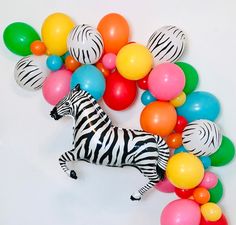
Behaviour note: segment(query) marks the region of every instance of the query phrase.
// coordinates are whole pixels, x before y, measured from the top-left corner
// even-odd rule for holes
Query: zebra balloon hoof
[[[50,114],[56,121],[64,116],[70,116],[74,118],[75,122],[73,137],[73,149],[62,154],[59,160],[60,166],[69,176],[75,179],[77,178],[75,171],[68,169],[67,162],[72,161],[84,161],[95,164],[116,167],[132,166],[137,168],[148,180],[148,182],[131,196],[131,200],[140,200],[143,194],[151,188],[164,177],[165,172],[169,156],[169,149],[164,139],[157,135],[155,135],[139,130],[120,128],[113,125],[108,115],[104,112],[96,101],[88,92],[81,90],[79,85],[78,85],[54,107]]]

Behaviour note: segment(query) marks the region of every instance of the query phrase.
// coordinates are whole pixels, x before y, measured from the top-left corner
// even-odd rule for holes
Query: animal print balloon
[[[94,28],[88,25],[82,24],[84,25],[79,25],[75,27],[74,28],[70,33],[67,42],[68,49],[71,55],[78,61],[83,64],[93,64],[97,62],[100,58],[103,52],[104,45],[103,42],[102,38],[99,32]]]
[[[23,88],[29,90],[37,90],[41,88],[46,77],[50,72],[46,65],[47,56],[39,56],[31,55],[23,58],[16,64],[14,73],[15,79],[18,85]]]
[[[185,46],[185,35],[183,31],[175,26],[163,26],[152,34],[148,41],[147,46],[154,58],[154,65],[166,62],[174,62],[178,60],[182,54]]]
[[[218,126],[213,122],[209,120],[195,120],[187,125],[182,133],[183,145],[187,150],[197,156],[205,156],[210,155],[217,151],[221,144],[222,138],[222,134]]]

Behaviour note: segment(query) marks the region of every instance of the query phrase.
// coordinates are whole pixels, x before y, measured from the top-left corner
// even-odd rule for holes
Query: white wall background
[[[161,212],[166,204],[177,197],[173,194],[166,194],[153,190],[139,202],[130,202],[129,195],[147,180],[140,173],[132,168],[119,169],[95,166],[90,164],[83,163],[72,165],[80,170],[79,177],[77,181],[68,178],[62,171],[58,164],[58,157],[65,151],[70,149],[72,138],[72,120],[66,119],[56,122],[48,115],[52,107],[45,102],[40,91],[36,92],[28,92],[18,87],[14,80],[13,72],[15,64],[21,58],[9,52],[5,47],[1,37],[0,46],[0,135],[0,225],[7,225],[79,225],[121,225],[158,225]],[[198,70],[200,77],[200,84],[198,90],[209,91],[218,97],[222,106],[222,113],[217,122],[223,129],[223,133],[236,143],[235,130],[236,125],[235,116],[235,99],[236,73],[235,69],[236,35],[236,2],[232,0],[223,1],[215,0],[175,0],[171,1],[151,0],[141,1],[125,0],[116,1],[104,0],[96,1],[88,0],[84,1],[74,0],[63,1],[49,0],[43,0],[39,1],[27,0],[16,1],[12,0],[1,1],[0,12],[0,24],[1,36],[5,27],[10,23],[17,21],[21,21],[31,24],[39,32],[44,19],[50,14],[59,11],[70,15],[78,24],[85,23],[96,26],[101,18],[106,14],[112,12],[118,12],[125,16],[129,22],[132,32],[132,40],[145,44],[152,33],[163,25],[177,25],[185,31],[188,39],[186,51],[181,60],[191,63]],[[230,164],[220,168],[211,169],[221,177],[225,190],[225,194],[220,204],[232,225],[236,223],[235,205],[236,197],[236,189],[235,172],[236,160]],[[112,112],[106,109],[116,124],[120,126],[139,128],[139,116],[142,106],[139,100],[128,110],[120,113]]]

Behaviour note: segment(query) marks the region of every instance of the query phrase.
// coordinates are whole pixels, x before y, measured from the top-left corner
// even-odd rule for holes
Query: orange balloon
[[[122,15],[115,13],[110,13],[103,17],[100,21],[97,28],[100,33],[102,36],[104,43],[104,48],[105,52],[109,53],[113,53],[117,54],[120,49],[125,45],[128,43],[129,35],[129,26],[126,20]]]
[[[193,194],[194,200],[200,204],[204,204],[208,202],[210,199],[210,195],[209,191],[205,188],[201,187],[196,187],[198,188],[194,189]]]
[[[46,48],[45,44],[41,41],[39,40],[35,40],[37,41],[32,42],[30,46],[30,49],[33,54],[38,56],[46,54],[47,49]]]
[[[96,66],[103,74],[105,78],[106,77],[110,75],[110,71],[104,67],[103,63],[99,62],[98,63],[97,61]]]
[[[176,124],[177,119],[177,115],[176,111],[174,107],[171,103],[167,102],[156,101],[147,105],[143,110],[140,117],[140,123],[143,130],[150,133],[159,135],[163,137],[169,135],[173,130]]]
[[[70,55],[68,55],[65,60],[65,67],[72,72],[74,72],[81,64],[81,63],[77,61]]]
[[[182,144],[182,134],[180,133],[174,133],[170,134],[167,138],[166,142],[170,149],[171,148],[175,148],[173,149],[179,148]]]

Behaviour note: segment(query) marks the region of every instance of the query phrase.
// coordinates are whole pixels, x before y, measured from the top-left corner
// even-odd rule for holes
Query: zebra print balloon
[[[50,72],[46,65],[47,56],[39,56],[31,55],[23,58],[16,64],[14,72],[15,79],[18,85],[23,88],[29,90],[37,90],[41,88],[46,77]]]
[[[205,156],[210,155],[217,151],[221,144],[222,138],[222,134],[218,126],[213,122],[209,120],[195,120],[187,125],[182,133],[183,145],[186,149],[187,150],[197,156]]]
[[[148,48],[152,54],[154,58],[154,65],[166,62],[174,62],[178,60],[182,54],[185,46],[185,35],[183,31],[175,26],[164,26],[153,33],[149,39],[147,45]]]
[[[102,38],[99,32],[94,28],[88,25],[82,24],[84,25],[79,25],[75,27],[74,28],[70,33],[68,37],[67,44],[70,54],[78,61],[83,64],[93,64],[97,62],[100,58],[103,52],[104,45],[103,42]]]

